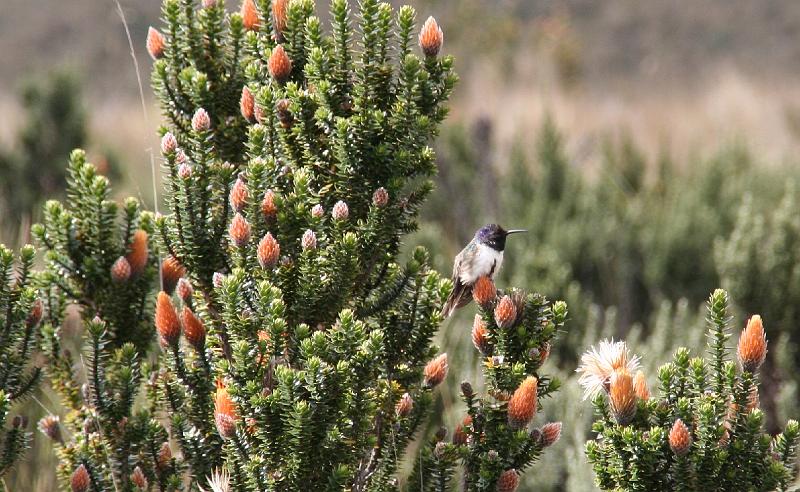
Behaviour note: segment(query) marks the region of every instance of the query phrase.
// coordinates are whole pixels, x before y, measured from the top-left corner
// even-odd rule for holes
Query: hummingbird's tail
[[[454,287],[443,307],[441,312],[443,317],[446,319],[457,309],[462,307],[470,303],[472,299],[472,286],[463,284],[457,277],[454,281]]]

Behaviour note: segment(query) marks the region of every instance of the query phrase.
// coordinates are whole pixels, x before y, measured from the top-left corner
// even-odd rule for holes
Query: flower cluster
[[[727,346],[729,317],[727,292],[718,289],[709,297],[708,306],[710,360],[690,357],[688,349],[678,349],[673,361],[659,368],[660,396],[652,396],[646,385],[646,375],[637,369],[639,358],[631,356],[624,342],[604,342],[583,355],[580,381],[593,401],[599,415],[594,427],[597,438],[586,443],[586,453],[595,470],[598,485],[605,490],[703,490],[716,491],[739,490],[786,490],[795,474],[796,452],[800,431],[797,421],[790,420],[782,433],[772,436],[764,432],[764,413],[759,409],[757,373],[766,356],[767,342],[761,316],[753,315],[740,335],[737,348],[738,366],[730,360]]]
[[[428,141],[446,115],[445,105],[455,82],[451,58],[439,56],[444,35],[432,18],[417,30],[414,10],[406,6],[396,12],[387,4],[365,0],[353,16],[346,0],[331,1],[331,35],[326,34],[311,0],[244,0],[238,13],[229,13],[220,1],[164,0],[164,29],[151,31],[146,45],[154,60],[153,84],[168,121],[160,141],[165,171],[167,212],[155,220],[159,243],[168,260],[162,264],[162,287],[156,298],[154,320],[162,355],[152,381],[155,405],[169,412],[170,428],[192,477],[221,477],[215,470],[227,470],[225,481],[238,491],[303,490],[311,483],[325,483],[331,489],[365,490],[392,483],[403,450],[428,414],[433,390],[447,377],[447,357],[430,342],[441,320],[439,309],[448,285],[430,266],[426,251],[416,248],[404,264],[398,262],[402,235],[415,228],[418,208],[430,190],[435,160]]]
[[[481,357],[486,381],[486,395],[478,395],[470,382],[462,382],[461,393],[467,408],[461,423],[455,428],[449,443],[438,435],[422,452],[422,456],[410,480],[414,480],[421,469],[432,469],[440,483],[446,483],[453,475],[456,464],[460,462],[464,469],[463,491],[515,491],[519,485],[521,474],[539,458],[543,450],[557,441],[561,433],[561,422],[534,424],[541,400],[558,389],[558,382],[541,373],[541,368],[548,358],[553,340],[558,330],[562,328],[567,316],[566,304],[562,302],[549,303],[543,296],[512,290],[501,295],[490,278],[482,276],[473,287],[473,296],[480,309],[473,322],[472,340]]]

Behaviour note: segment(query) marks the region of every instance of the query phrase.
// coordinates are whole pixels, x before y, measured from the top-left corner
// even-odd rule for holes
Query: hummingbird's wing
[[[469,303],[471,299],[472,286],[462,283],[460,274],[462,267],[462,263],[464,256],[464,252],[470,247],[469,246],[463,250],[455,257],[452,277],[453,289],[450,294],[442,309],[442,314],[444,318],[448,318],[455,309],[462,307]]]

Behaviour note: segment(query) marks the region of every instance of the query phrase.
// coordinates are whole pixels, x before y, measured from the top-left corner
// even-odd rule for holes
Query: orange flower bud
[[[509,424],[513,428],[518,429],[526,426],[533,418],[537,410],[538,398],[538,380],[532,376],[528,376],[515,391],[508,403],[507,411]]]
[[[496,483],[496,492],[515,492],[519,485],[520,479],[518,474],[515,469],[510,469],[503,472],[498,479]]]
[[[621,425],[627,425],[634,417],[636,412],[637,398],[633,385],[633,379],[628,371],[623,369],[618,369],[612,375],[610,381],[609,400],[612,414],[617,422]]]
[[[166,292],[162,291],[158,294],[155,311],[155,323],[157,331],[162,341],[169,346],[176,346],[180,335],[180,322],[177,314],[170,297]]]
[[[176,289],[178,296],[182,299],[184,303],[189,303],[193,295],[194,290],[190,282],[186,278],[182,278],[178,281]]]
[[[254,0],[243,0],[240,12],[245,29],[253,31],[257,31],[260,26],[260,22],[257,7]]]
[[[650,394],[645,375],[640,369],[636,374],[633,381],[634,391],[637,397],[642,400],[646,401],[650,399]]]
[[[443,32],[433,17],[429,17],[424,24],[419,35],[419,44],[423,52],[426,56],[433,57],[437,56],[443,44]]]
[[[267,190],[262,201],[261,206],[261,211],[265,218],[269,219],[275,217],[277,213],[277,208],[274,202],[275,197],[275,193],[271,190]]]
[[[485,309],[496,299],[497,291],[493,281],[487,276],[483,276],[478,279],[473,286],[473,298],[478,305]]]
[[[345,202],[340,200],[334,206],[332,210],[332,218],[337,221],[343,221],[348,219],[349,215],[349,207]]]
[[[269,232],[260,241],[257,248],[257,256],[260,266],[265,269],[272,268],[277,263],[280,253],[280,245]]]
[[[440,384],[446,377],[448,370],[448,361],[447,354],[443,353],[427,363],[424,369],[424,384],[428,387],[432,388]]]
[[[285,83],[291,74],[292,68],[292,63],[285,50],[283,45],[277,45],[270,56],[268,62],[268,69],[272,77],[279,83]]]
[[[146,231],[139,229],[134,234],[131,243],[129,247],[129,251],[126,257],[131,269],[131,275],[137,275],[141,273],[147,265],[148,259],[148,235]]]
[[[692,438],[687,426],[683,423],[681,419],[675,420],[675,422],[669,434],[669,445],[673,452],[678,456],[685,456],[690,450],[692,443]]]
[[[458,445],[463,445],[467,444],[469,428],[472,424],[472,418],[470,415],[466,415],[463,419],[461,423],[455,427],[453,434],[452,440],[453,444]]]
[[[184,267],[172,256],[168,256],[162,261],[161,268],[161,276],[163,288],[167,293],[172,293],[179,279],[185,275],[186,271]]]
[[[169,468],[171,464],[172,458],[172,452],[170,446],[168,442],[164,442],[161,446],[156,459],[156,466],[161,470],[165,470]]]
[[[287,21],[287,9],[289,0],[273,0],[272,4],[272,8],[273,18],[276,33],[280,34],[285,30]]]
[[[247,186],[241,178],[237,178],[237,179],[230,191],[229,200],[232,208],[237,212],[241,212],[246,205],[249,197]]]
[[[194,314],[189,307],[184,307],[181,316],[184,336],[189,343],[198,350],[202,350],[205,341],[206,331],[203,322],[198,318]]]
[[[88,492],[89,488],[91,485],[91,479],[87,470],[84,464],[80,464],[74,471],[71,477],[70,484],[72,492]]]
[[[472,342],[476,349],[484,356],[489,356],[492,352],[492,347],[488,339],[488,332],[485,324],[479,314],[476,314],[474,319],[472,331]]]
[[[40,431],[52,440],[63,444],[63,438],[61,430],[60,419],[58,416],[52,415],[48,415],[39,420],[38,425]]]
[[[509,328],[516,322],[517,314],[517,308],[510,296],[506,295],[501,298],[501,299],[495,309],[494,313],[496,322],[499,327],[504,329]]]
[[[562,428],[562,422],[552,422],[544,425],[541,429],[541,439],[542,447],[548,447],[552,445],[560,439]]]
[[[738,344],[738,358],[743,370],[750,372],[756,372],[765,359],[767,351],[767,341],[761,317],[758,315],[754,315],[748,320],[746,328],[742,332]]]
[[[255,100],[253,94],[247,86],[243,86],[240,102],[240,110],[243,117],[249,122],[254,122],[255,120],[254,107],[255,109]]]
[[[148,490],[148,481],[145,475],[140,467],[136,466],[130,478],[132,483],[139,489],[143,491]]]
[[[241,214],[237,213],[232,220],[229,229],[229,235],[234,244],[238,247],[244,247],[250,240],[251,229],[250,225],[247,221]]]
[[[154,60],[161,58],[163,56],[165,48],[165,40],[163,35],[159,31],[152,27],[149,27],[146,42],[147,51]]]
[[[127,259],[123,255],[116,260],[111,269],[111,273],[112,281],[116,283],[121,283],[125,282],[130,278],[131,274],[131,266]]]
[[[210,128],[211,122],[210,117],[207,111],[203,108],[197,109],[192,118],[191,122],[193,130],[199,133],[207,132]]]
[[[312,250],[316,249],[317,245],[317,239],[315,234],[312,230],[308,229],[304,233],[301,239],[301,245],[303,250]]]
[[[373,197],[373,204],[378,208],[382,208],[388,204],[389,198],[388,192],[385,188],[381,187],[374,192]]]
[[[409,393],[404,393],[398,402],[395,407],[396,413],[399,417],[406,417],[410,414],[413,409],[414,403],[412,398]]]
[[[235,435],[237,417],[234,403],[230,397],[227,390],[222,382],[218,381],[215,396],[215,408],[214,412],[217,429],[221,437],[228,439]]]
[[[161,142],[161,150],[163,155],[169,155],[175,152],[177,148],[178,143],[176,137],[170,132],[168,132],[163,135]]]
[[[34,301],[29,314],[26,320],[27,326],[32,327],[38,325],[42,318],[44,309],[42,300],[38,298],[34,300]]]

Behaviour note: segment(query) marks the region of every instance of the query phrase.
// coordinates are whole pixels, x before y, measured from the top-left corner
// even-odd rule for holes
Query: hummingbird
[[[493,279],[503,262],[503,254],[507,237],[512,234],[526,232],[528,230],[520,229],[506,230],[496,224],[488,224],[478,230],[465,248],[455,257],[452,280],[454,287],[442,310],[442,314],[446,318],[450,316],[455,309],[465,306],[472,300],[472,288],[474,284],[480,277],[487,276]]]

